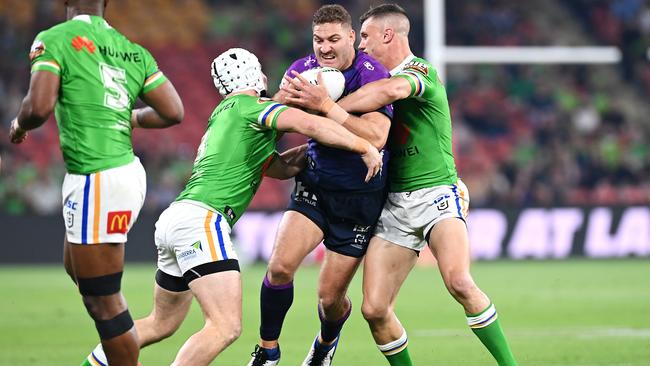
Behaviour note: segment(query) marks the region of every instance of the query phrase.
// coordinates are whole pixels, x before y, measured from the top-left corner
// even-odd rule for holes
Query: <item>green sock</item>
[[[408,350],[408,340],[405,330],[402,336],[397,340],[384,345],[378,345],[379,350],[384,354],[388,361],[391,366],[413,366]]]
[[[403,350],[395,354],[389,356],[387,355],[385,356],[391,366],[411,366],[413,365],[407,348],[406,346]]]
[[[506,339],[499,321],[495,306],[491,304],[485,310],[477,314],[467,314],[467,320],[468,324],[474,333],[489,351],[495,359],[499,366],[518,366]]]

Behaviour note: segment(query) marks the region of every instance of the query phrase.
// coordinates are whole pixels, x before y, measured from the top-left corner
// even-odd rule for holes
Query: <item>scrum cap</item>
[[[219,91],[224,96],[234,92],[253,89],[259,93],[266,89],[264,78],[258,58],[253,53],[241,48],[231,48],[214,59],[212,63],[211,70],[214,84]]]

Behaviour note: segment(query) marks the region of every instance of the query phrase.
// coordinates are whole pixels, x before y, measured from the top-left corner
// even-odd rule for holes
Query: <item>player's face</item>
[[[355,52],[354,48],[355,34],[353,30],[348,26],[340,23],[326,23],[313,25],[313,49],[318,62],[321,66],[325,66],[335,68],[340,70],[344,70],[351,66],[354,59]]]
[[[384,50],[385,46],[384,39],[384,27],[371,17],[365,21],[362,25],[360,33],[361,38],[359,46],[359,50],[364,52],[381,62],[381,57],[385,54]]]

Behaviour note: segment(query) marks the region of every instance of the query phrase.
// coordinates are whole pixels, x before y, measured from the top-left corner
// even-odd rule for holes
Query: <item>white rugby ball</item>
[[[334,101],[337,101],[343,93],[345,84],[345,79],[342,73],[337,69],[329,67],[317,67],[303,72],[300,74],[312,84],[318,85],[318,80],[317,76],[320,71],[326,89],[330,98]]]

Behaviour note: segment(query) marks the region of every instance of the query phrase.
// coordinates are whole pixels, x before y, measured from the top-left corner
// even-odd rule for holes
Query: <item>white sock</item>
[[[96,366],[107,366],[108,362],[101,343],[96,346],[96,347],[92,352],[87,358],[91,365]]]
[[[405,330],[403,330],[402,336],[396,340],[383,345],[377,345],[380,351],[386,356],[394,355],[402,351],[408,344],[408,338]]]

